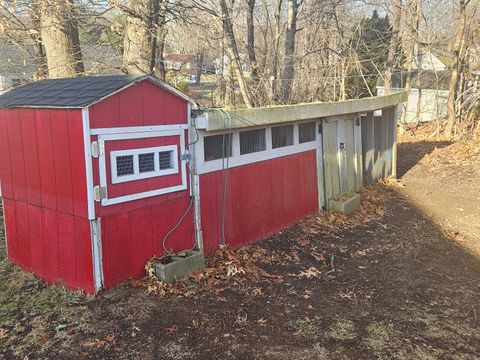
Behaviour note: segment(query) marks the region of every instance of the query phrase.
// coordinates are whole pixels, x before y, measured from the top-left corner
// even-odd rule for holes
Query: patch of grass
[[[312,336],[317,334],[318,330],[318,328],[313,320],[306,318],[301,318],[303,319],[292,320],[288,322],[288,328],[293,331],[297,334],[305,336]]]
[[[0,338],[0,356],[9,349],[15,349],[14,355],[22,355],[26,349],[34,349],[41,350],[56,335],[56,328],[59,324],[70,326],[86,321],[89,315],[86,304],[88,300],[87,296],[80,292],[72,292],[61,286],[49,286],[30,273],[26,272],[15,266],[6,258],[6,251],[3,227],[0,231],[0,333],[4,334]]]
[[[340,340],[352,340],[356,338],[357,334],[354,322],[349,320],[340,318],[334,323],[330,327],[329,337]]]

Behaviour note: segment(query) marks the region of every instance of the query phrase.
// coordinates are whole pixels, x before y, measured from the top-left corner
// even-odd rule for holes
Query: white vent
[[[115,151],[110,152],[111,166],[111,178],[113,184],[173,174],[178,173],[179,164],[178,163],[178,151],[176,145],[165,146],[139,149],[134,149]]]

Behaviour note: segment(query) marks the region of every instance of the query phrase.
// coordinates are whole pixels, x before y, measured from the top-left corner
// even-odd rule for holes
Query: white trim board
[[[296,154],[312,150],[317,150],[319,134],[315,131],[315,140],[299,144],[298,131],[298,124],[281,124],[280,126],[287,125],[294,125],[294,141],[293,145],[272,149],[272,141],[271,128],[279,125],[275,124],[273,127],[266,127],[266,150],[242,155],[240,155],[240,144],[239,135],[240,131],[244,131],[247,129],[236,129],[232,131],[227,130],[226,133],[232,133],[232,156],[228,158],[228,164],[228,168],[236,167],[277,158]],[[197,174],[203,174],[221,170],[226,167],[227,158],[207,161],[204,161],[204,138],[213,135],[223,134],[223,132],[218,132],[212,133],[199,130],[200,140],[197,142],[195,150],[195,163]],[[320,121],[314,121],[317,123]]]
[[[94,196],[93,169],[92,160],[91,147],[89,115],[89,108],[87,107],[82,109],[82,121],[84,144],[84,157],[86,173],[86,185],[87,195],[88,217],[89,220],[95,220],[95,211]]]
[[[184,124],[177,124],[173,125],[169,125],[147,126],[123,127],[102,128],[98,128],[90,129],[90,134],[93,135],[120,134],[121,133],[134,133],[147,132],[170,131],[175,130],[188,129],[188,125]]]

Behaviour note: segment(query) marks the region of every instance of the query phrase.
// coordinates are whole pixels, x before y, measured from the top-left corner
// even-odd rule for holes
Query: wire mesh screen
[[[117,156],[116,159],[116,166],[117,176],[133,175],[134,173],[134,156],[132,155],[126,155],[124,156]]]
[[[314,122],[309,122],[311,123],[307,123],[299,124],[299,143],[303,143],[313,141],[315,140],[315,129],[316,123]]]
[[[293,125],[286,125],[284,126],[272,127],[271,132],[272,130],[272,148],[278,148],[293,145]]]
[[[242,155],[266,150],[266,129],[256,129],[258,130],[253,130],[240,132],[240,154]]]
[[[207,161],[230,157],[232,156],[232,134],[230,133],[223,134],[210,136],[204,138],[204,160]]]
[[[142,173],[151,172],[155,171],[155,154],[153,153],[147,153],[143,154],[139,154],[138,156],[139,166],[139,172]]]
[[[173,168],[173,151],[162,151],[160,152],[159,153],[159,169],[162,170],[169,169]]]

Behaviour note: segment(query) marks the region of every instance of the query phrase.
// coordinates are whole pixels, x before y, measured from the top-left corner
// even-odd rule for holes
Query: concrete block
[[[161,280],[167,283],[173,283],[179,278],[185,277],[192,272],[199,271],[205,268],[204,253],[194,252],[192,254],[186,257],[171,256],[171,262],[165,263],[161,263],[159,262],[154,264],[155,272],[156,276]]]
[[[360,208],[361,198],[360,194],[352,193],[346,193],[339,197],[338,199],[329,201],[329,209],[338,212],[349,215]]]

